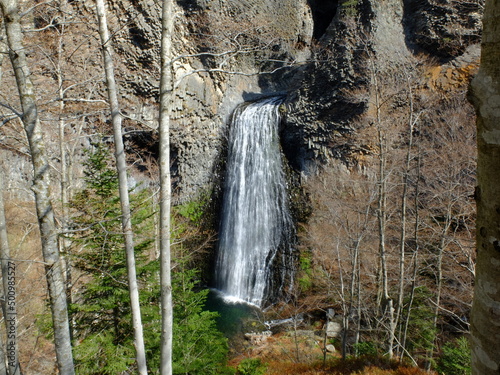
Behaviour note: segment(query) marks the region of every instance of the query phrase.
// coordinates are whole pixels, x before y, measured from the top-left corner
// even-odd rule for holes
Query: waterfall
[[[291,240],[293,236],[293,226],[288,206],[288,199],[279,142],[279,108],[282,98],[273,97],[258,102],[241,104],[234,112],[230,126],[228,155],[215,277],[216,287],[230,300],[246,302],[260,307],[271,299],[281,294],[292,282],[293,262]]]

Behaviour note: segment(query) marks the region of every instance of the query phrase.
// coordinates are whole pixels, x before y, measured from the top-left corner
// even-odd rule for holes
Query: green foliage
[[[116,345],[114,335],[110,332],[103,332],[102,334],[90,335],[77,345],[74,349],[74,354],[78,361],[77,370],[79,375],[91,375],[95,374],[110,375],[114,375],[124,373],[133,366],[135,359],[135,354],[132,342],[125,342]]]
[[[36,317],[36,325],[40,333],[48,340],[53,340],[54,336],[54,331],[53,327],[52,316],[49,310],[48,305],[46,308],[46,312],[44,313],[38,314]]]
[[[441,355],[438,360],[436,369],[440,374],[451,375],[467,375],[471,374],[471,354],[468,340],[464,337],[458,338],[458,339],[448,342],[443,346]]]
[[[94,191],[96,195],[103,197],[108,197],[114,194],[118,187],[118,180],[116,171],[111,166],[111,160],[109,150],[103,143],[100,142],[93,145],[95,148],[84,150],[88,160],[83,163],[84,169],[85,180],[90,190]]]
[[[261,360],[257,358],[248,358],[241,361],[237,368],[238,371],[238,375],[261,375],[265,374],[267,367],[267,365],[261,362]]]
[[[205,211],[206,203],[206,199],[203,197],[200,199],[188,202],[182,205],[176,207],[177,212],[182,216],[194,223],[199,223]]]
[[[72,238],[78,249],[73,251],[72,261],[74,266],[86,275],[87,281],[80,289],[76,299],[76,303],[70,306],[70,312],[75,322],[74,336],[78,343],[75,347],[75,363],[79,373],[86,374],[117,374],[129,368],[134,362],[135,353],[134,349],[126,261],[121,224],[121,213],[117,190],[118,186],[115,172],[112,168],[109,152],[104,145],[98,143],[92,151],[87,151],[87,159],[85,172],[87,187],[75,195],[71,205],[75,212],[73,219],[76,227],[86,228]],[[147,253],[153,240],[150,236],[153,231],[152,217],[154,210],[146,191],[130,195],[136,244],[137,277],[140,284],[145,286],[158,285],[158,262],[148,260]],[[148,307],[143,312],[143,321],[145,325],[158,320],[158,289],[145,287],[140,291],[141,304]],[[157,306],[155,310],[149,308],[152,303]]]
[[[358,10],[357,8],[359,0],[344,0],[341,4],[341,6],[343,10],[345,15],[352,18],[356,17],[358,14]]]
[[[437,333],[433,322],[434,314],[434,310],[430,305],[430,301],[432,294],[427,287],[422,286],[415,288],[413,304],[409,317],[405,317],[405,319],[409,319],[408,332],[408,340],[409,348],[414,354],[414,358],[422,358],[428,350],[432,348]]]
[[[353,345],[354,349],[354,353],[355,352],[357,356],[374,356],[374,357],[378,355],[378,349],[376,345],[374,343],[370,342],[360,342],[358,343]]]
[[[311,289],[313,285],[313,283],[309,275],[307,274],[302,274],[298,279],[299,286],[301,291],[305,292]]]
[[[223,368],[227,358],[228,350],[227,340],[221,332],[217,330],[216,321],[219,313],[203,310],[208,294],[208,289],[196,290],[198,272],[194,270],[184,270],[182,268],[172,275],[173,294],[175,298],[174,305],[174,321],[173,370],[174,374],[190,374],[194,375],[213,374],[219,373],[219,369]]]
[[[110,156],[105,147],[97,145],[92,153],[88,152],[88,160],[86,164],[87,188],[76,194],[72,204],[76,213],[74,219],[75,226],[87,228],[73,239],[78,248],[74,252],[73,263],[87,278],[70,310],[75,322],[75,362],[79,374],[117,374],[129,371],[133,368],[135,360],[126,261],[120,218],[121,214],[114,171],[111,168]],[[173,362],[174,374],[220,374],[225,368],[228,349],[227,340],[216,328],[216,313],[202,310],[209,290],[195,290],[199,281],[197,272],[183,266],[189,262],[189,255],[183,259],[175,259],[178,263],[173,272],[174,323]],[[159,368],[160,356],[161,322],[159,302],[159,261],[148,259],[155,231],[151,220],[155,210],[147,191],[131,194],[132,221],[134,230],[137,276],[140,287],[140,301],[148,364],[151,370]],[[199,204],[186,205],[184,213],[192,219],[199,217]],[[175,235],[182,236],[190,230],[179,230]]]
[[[299,260],[300,268],[300,273],[298,279],[299,286],[302,291],[306,291],[310,290],[313,286],[312,273],[312,264],[311,255],[302,253]]]

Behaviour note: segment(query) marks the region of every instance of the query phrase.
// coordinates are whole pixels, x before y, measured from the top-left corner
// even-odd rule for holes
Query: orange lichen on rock
[[[433,66],[428,69],[426,74],[427,82],[427,86],[432,89],[443,92],[447,92],[459,89],[466,88],[472,78],[476,73],[479,67],[479,61],[465,65],[459,66],[459,67],[452,65]]]

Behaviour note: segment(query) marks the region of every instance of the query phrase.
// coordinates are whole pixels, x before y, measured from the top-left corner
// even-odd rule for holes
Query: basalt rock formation
[[[177,180],[181,195],[191,196],[214,181],[217,154],[223,145],[228,117],[233,109],[239,102],[277,93],[286,95],[284,109],[286,113],[282,131],[282,145],[293,169],[305,174],[314,173],[319,166],[337,158],[347,166],[356,164],[356,158],[370,147],[357,138],[357,125],[353,120],[368,109],[368,100],[364,97],[353,98],[353,91],[369,91],[373,80],[370,76],[370,61],[377,59],[380,69],[392,69],[407,56],[422,54],[435,61],[433,82],[444,87],[454,85],[453,80],[467,80],[477,66],[478,58],[477,44],[480,40],[482,1],[461,2],[428,0],[402,2],[393,0],[383,2],[371,0],[320,2],[312,0],[299,2],[245,1],[233,6],[211,1],[180,2],[185,21],[179,29],[179,36],[191,52],[209,51],[206,40],[189,37],[202,29],[211,35],[235,36],[234,31],[245,24],[246,40],[255,50],[250,54],[245,53],[237,56],[225,66],[225,70],[189,76],[180,84],[176,100],[173,140],[176,159]],[[219,59],[209,55],[182,61],[181,71],[218,68]],[[220,51],[232,43],[221,46]],[[177,50],[181,55],[186,50]]]
[[[480,19],[484,0],[455,1],[451,0],[325,0],[249,0],[234,2],[211,0],[178,0],[176,4],[175,55],[174,71],[177,82],[172,110],[172,169],[175,192],[179,201],[190,200],[220,181],[217,166],[225,142],[227,123],[234,108],[241,102],[276,94],[285,95],[282,141],[284,151],[293,169],[306,175],[315,172],[319,166],[335,159],[348,166],[356,164],[356,158],[367,151],[368,146],[357,138],[358,125],[352,120],[368,109],[368,101],[361,92],[368,92],[371,84],[370,61],[377,60],[380,66],[390,69],[404,56],[422,54],[435,59],[435,66],[430,73],[430,84],[444,90],[466,83],[478,60],[477,46],[481,33]],[[131,150],[131,159],[138,168],[134,173],[137,180],[145,166],[142,161],[134,160],[134,154],[145,152],[155,158],[159,72],[160,3],[148,0],[109,1],[109,20],[114,37],[117,71],[128,144]],[[85,19],[66,42],[65,48],[89,55],[81,69],[100,71],[100,50],[91,35],[96,13],[91,2],[68,2],[68,13]],[[39,40],[50,47],[53,39],[48,27],[55,17],[41,14],[30,19],[32,28],[47,29]],[[95,124],[107,122],[105,115],[86,115],[88,133],[96,132]],[[51,72],[42,69],[39,83],[43,88],[53,85]],[[71,93],[75,96],[88,97],[87,86],[78,84]],[[103,84],[96,83],[96,90],[105,98]],[[5,142],[5,152],[15,147]],[[94,112],[82,108],[79,113]]]

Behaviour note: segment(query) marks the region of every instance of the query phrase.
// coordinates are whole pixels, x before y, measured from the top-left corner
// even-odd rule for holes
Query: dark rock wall
[[[465,52],[466,48],[472,44],[479,43],[481,35],[481,22],[484,5],[484,0],[404,0],[405,14],[404,20],[407,30],[407,42],[417,52],[423,52],[446,58],[454,58]]]
[[[359,139],[356,117],[368,109],[371,80],[370,61],[376,61],[378,70],[393,70],[407,55],[424,54],[443,68],[438,70],[467,70],[478,61],[478,49],[472,47],[480,41],[483,0],[463,1],[433,0],[407,0],[403,2],[396,0],[361,0],[357,1],[340,1],[334,18],[321,37],[313,53],[313,62],[298,73],[287,98],[287,116],[283,134],[284,148],[294,168],[305,174],[315,173],[319,166],[338,158],[347,168],[357,163],[357,155],[363,154],[369,146]],[[439,78],[441,85],[450,87],[454,84],[449,77]]]

